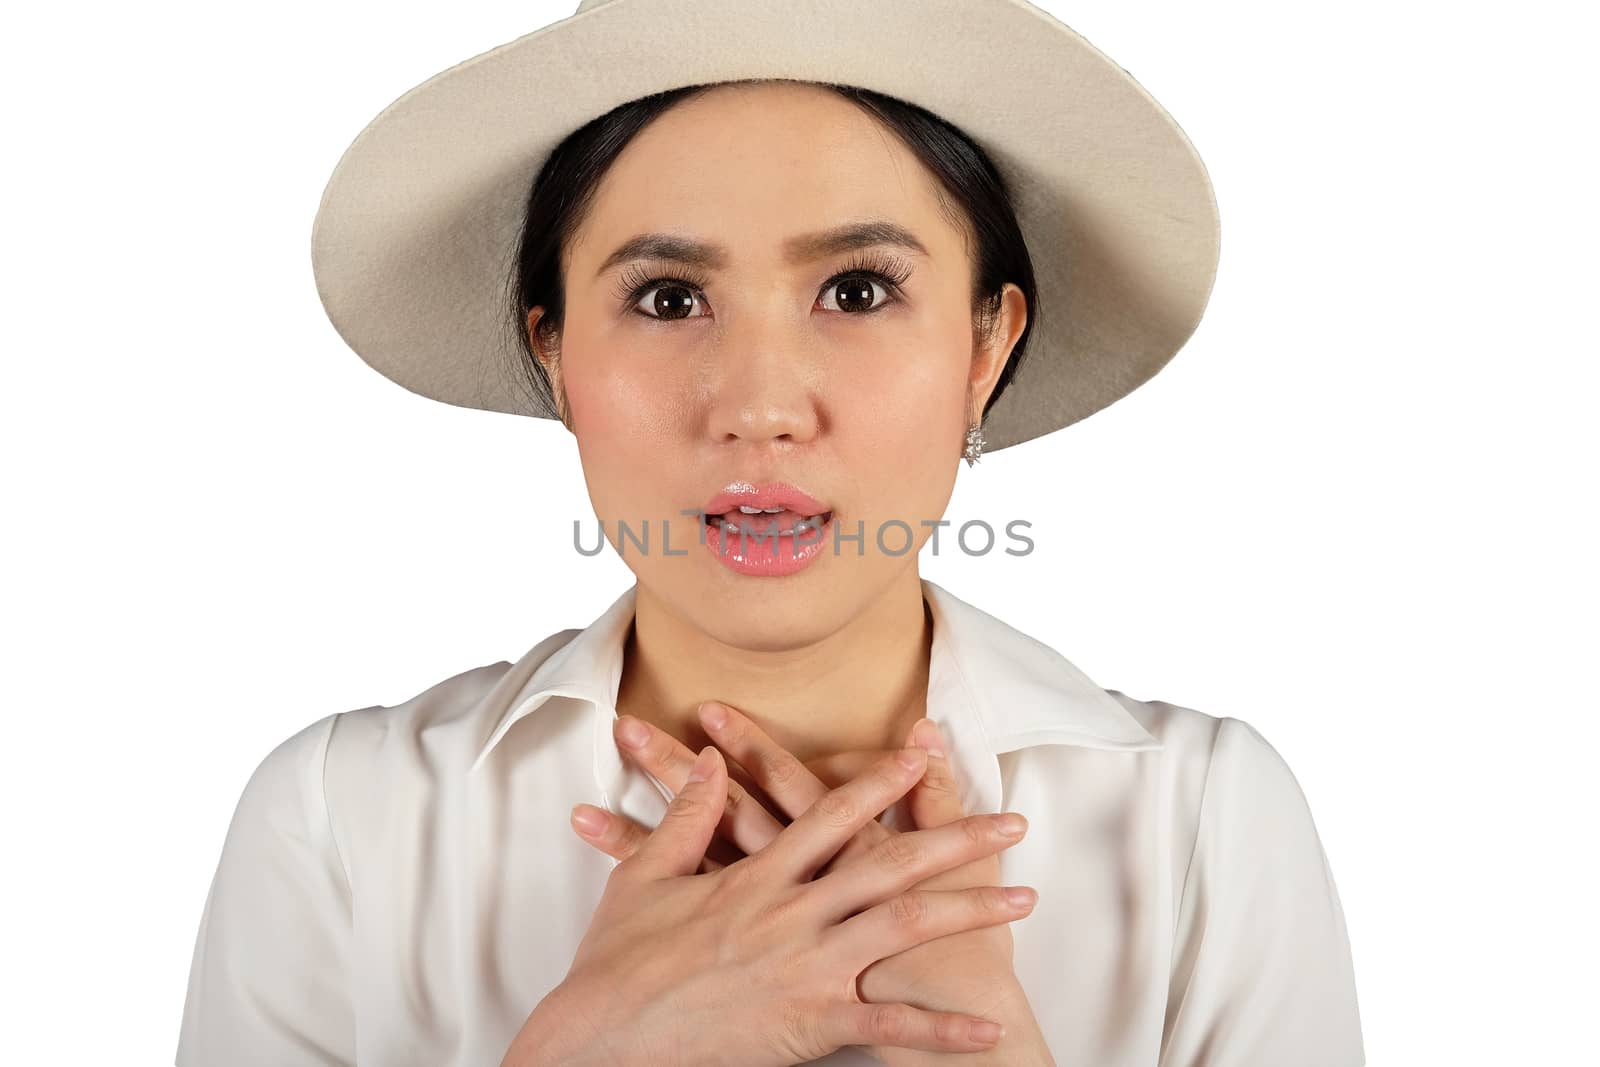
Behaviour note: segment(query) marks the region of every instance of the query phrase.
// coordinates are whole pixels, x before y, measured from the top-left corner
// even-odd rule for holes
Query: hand
[[[1029,1005],[1012,967],[1013,945],[1009,925],[1001,924],[942,937],[873,963],[861,976],[859,987],[864,1000],[881,1003],[907,1002],[947,1010],[971,1011],[998,1019],[1012,1031],[994,1051],[993,1063],[1051,1062]],[[768,797],[784,814],[802,812],[829,788],[817,775],[735,709],[713,702],[701,706],[701,722],[709,737],[743,768],[730,770],[728,809],[719,825],[724,855],[732,851],[731,841],[747,854],[757,851],[782,831],[784,825],[764,806]],[[936,724],[924,718],[912,729],[910,741],[929,752],[927,770],[906,801],[914,824],[921,829],[982,827],[982,818],[965,815]],[[672,736],[630,716],[617,724],[618,745],[637,763],[674,792],[682,787],[694,755]],[[918,834],[901,834],[874,821],[862,826],[833,862],[875,853],[895,859],[907,855]],[[917,889],[946,891],[996,885],[1001,879],[997,849],[954,869],[929,876]],[[637,824],[591,805],[579,807],[604,819],[605,829],[585,839],[619,860],[630,854],[646,836]],[[944,1058],[887,1046],[867,1049],[873,1056],[892,1064],[926,1063]],[[638,747],[627,744],[622,725],[641,725],[648,735]],[[851,753],[829,761],[847,767],[877,753]],[[964,1063],[986,1063],[986,1057],[967,1054]],[[723,863],[707,858],[706,869],[719,869]],[[1022,838],[1020,832],[1001,848]]]
[[[503,1061],[503,1067],[545,1065],[792,1064],[822,1057],[847,1044],[872,1044],[963,1053],[988,1048],[983,1021],[964,1013],[926,1011],[903,1004],[867,1005],[857,994],[857,979],[866,966],[924,941],[1026,914],[993,888],[937,892],[907,890],[932,874],[968,862],[995,847],[995,840],[955,826],[925,832],[914,855],[893,866],[864,859],[816,873],[864,823],[908,791],[922,774],[926,756],[915,748],[876,761],[866,772],[822,796],[758,852],[717,870],[694,874],[726,806],[729,781],[721,754],[709,745],[694,763],[660,824],[613,870],[566,978],[532,1013]]]

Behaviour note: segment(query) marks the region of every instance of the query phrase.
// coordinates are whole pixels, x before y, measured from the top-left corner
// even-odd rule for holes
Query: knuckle
[[[872,851],[872,858],[882,869],[893,872],[904,871],[916,865],[923,855],[923,850],[904,833],[890,836],[875,846]]]
[[[603,843],[603,850],[619,860],[632,855],[640,847],[644,834],[631,824],[615,830],[608,830]]]
[[[964,833],[970,843],[975,846],[988,846],[997,833],[993,820],[981,817],[969,817],[961,821],[961,826]]]
[[[767,936],[784,940],[789,939],[796,924],[803,921],[806,903],[799,895],[785,894],[761,907],[753,925]]]
[[[801,768],[799,762],[790,754],[781,750],[770,748],[762,748],[757,758],[757,762],[762,771],[763,780],[775,789],[780,789],[794,782]]]
[[[706,807],[706,800],[693,792],[680,792],[673,798],[666,815],[677,818],[689,818],[697,816],[703,813]]]
[[[770,886],[773,876],[771,871],[772,853],[765,851],[742,857],[725,867],[722,874],[730,900],[745,901],[757,896],[770,896]]]
[[[906,783],[905,776],[911,773],[893,757],[879,763],[875,768],[873,774],[874,784],[886,792],[903,792]]]
[[[900,894],[889,901],[891,916],[898,926],[917,927],[925,921],[928,913],[927,900],[920,892],[914,891]]]
[[[818,800],[815,805],[816,810],[829,826],[836,827],[848,825],[856,819],[858,812],[858,807],[847,791],[841,789],[831,791]]]
[[[1003,890],[997,886],[982,886],[975,888],[972,892],[976,909],[984,914],[998,914],[1005,913],[1009,910]]]
[[[813,1047],[815,1024],[804,1001],[797,998],[791,998],[784,1001],[782,1009],[782,1029],[795,1048],[806,1049]]]
[[[897,1045],[906,1035],[907,1023],[906,1014],[896,1004],[876,1004],[871,1007],[868,1023],[869,1032],[880,1044]]]

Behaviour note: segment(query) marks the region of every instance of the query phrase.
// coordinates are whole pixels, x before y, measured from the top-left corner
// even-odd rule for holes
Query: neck
[[[727,703],[761,727],[774,741],[807,764],[830,764],[835,758],[904,747],[912,726],[925,712],[932,625],[915,566],[839,630],[810,645],[773,651],[742,649],[725,644],[671,613],[641,585],[637,590],[634,619],[627,635],[617,711],[647,721],[696,751],[711,742],[698,722],[697,706],[708,699]]]

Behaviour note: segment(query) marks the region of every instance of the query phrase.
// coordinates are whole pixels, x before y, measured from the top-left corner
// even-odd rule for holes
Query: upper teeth
[[[778,531],[782,533],[792,533],[803,527],[810,529],[820,529],[821,519],[826,512],[818,515],[805,517],[792,528]],[[727,532],[737,532],[742,528],[735,523],[724,520],[721,527]]]
[[[745,514],[759,514],[763,513],[772,514],[778,513],[787,510],[781,506],[766,508],[755,507],[740,505],[739,510]]]

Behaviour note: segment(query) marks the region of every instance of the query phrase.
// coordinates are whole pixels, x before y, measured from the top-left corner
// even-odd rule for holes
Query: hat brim
[[[987,453],[1069,426],[1134,390],[1161,369],[1191,337],[1210,297],[1220,252],[1219,213],[1205,165],[1178,124],[1130,74],[1053,16],[1021,0],[775,0],[608,0],[453,66],[405,93],[368,124],[340,158],[324,191],[311,234],[313,272],[320,299],[339,336],[372,367],[415,393],[451,404],[523,415],[543,415],[511,372],[518,343],[504,303],[530,184],[550,151],[573,130],[624,102],[672,87],[757,78],[786,78],[857,85],[916,103],[958,126],[988,153],[1008,184],[1034,266],[1041,310],[1021,368],[984,423]]]

